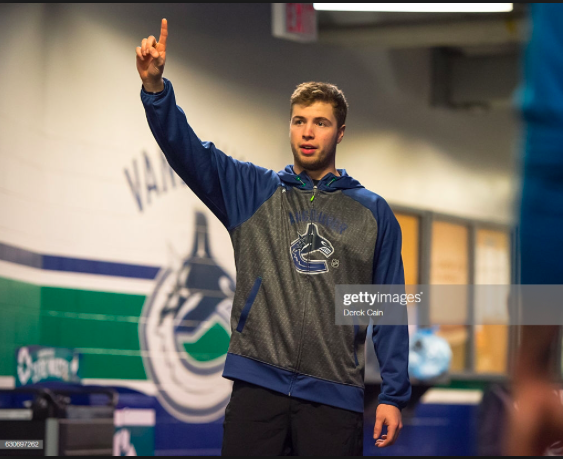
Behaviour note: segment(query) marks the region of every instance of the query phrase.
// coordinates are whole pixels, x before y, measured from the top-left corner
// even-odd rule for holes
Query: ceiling
[[[449,47],[471,50],[473,48],[480,54],[493,50],[493,54],[504,48],[518,45],[525,41],[528,33],[527,16],[528,4],[514,4],[514,10],[509,13],[399,13],[377,12],[337,12],[321,11],[317,12],[319,42],[327,44],[392,48],[426,48]]]
[[[331,28],[335,28],[396,25],[405,25],[426,24],[478,20],[508,19],[520,18],[524,16],[528,8],[528,3],[514,3],[514,10],[509,13],[409,13],[371,12],[317,11],[319,28],[324,29]]]

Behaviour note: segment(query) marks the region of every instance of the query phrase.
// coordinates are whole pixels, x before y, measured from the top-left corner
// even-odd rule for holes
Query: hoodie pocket
[[[258,277],[255,282],[253,286],[245,304],[241,313],[236,331],[240,333],[243,331],[245,324],[253,304],[255,300],[259,290],[262,282],[262,278]]]

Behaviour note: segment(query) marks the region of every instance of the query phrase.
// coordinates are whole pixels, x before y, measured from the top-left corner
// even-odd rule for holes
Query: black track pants
[[[240,381],[235,381],[230,401],[226,409],[222,451],[223,456],[270,456],[287,455],[340,456],[363,455],[363,414],[291,397],[251,384]]]

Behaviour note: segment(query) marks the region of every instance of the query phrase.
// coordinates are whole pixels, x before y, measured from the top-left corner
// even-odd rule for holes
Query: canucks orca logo
[[[318,274],[328,272],[328,266],[326,261],[322,260],[310,260],[311,254],[318,252],[322,253],[327,259],[333,254],[334,249],[329,240],[319,235],[318,228],[315,223],[309,223],[304,234],[298,233],[298,238],[291,243],[290,252],[294,263],[298,272],[308,274]]]
[[[230,317],[235,283],[224,270],[216,264],[210,252],[206,217],[203,213],[196,213],[196,232],[193,251],[177,271],[164,267],[159,274],[155,290],[145,303],[139,328],[144,364],[147,375],[156,385],[158,399],[168,412],[184,422],[195,423],[211,422],[221,417],[229,400],[232,383],[221,377],[230,338]]]

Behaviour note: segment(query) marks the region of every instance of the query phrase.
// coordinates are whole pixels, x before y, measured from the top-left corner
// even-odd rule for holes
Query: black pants
[[[267,456],[290,455],[338,456],[363,455],[363,414],[308,401],[298,399],[241,381],[235,381],[231,398],[225,413],[222,456]]]

